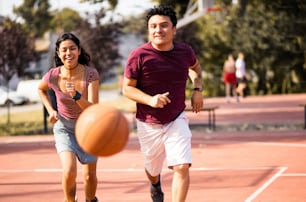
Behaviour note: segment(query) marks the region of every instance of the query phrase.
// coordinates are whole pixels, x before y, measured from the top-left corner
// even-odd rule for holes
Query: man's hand
[[[193,91],[191,98],[191,101],[192,111],[196,113],[200,112],[203,107],[203,97],[202,92],[197,91]]]
[[[162,108],[166,105],[172,101],[168,98],[169,92],[167,92],[162,94],[157,94],[151,98],[148,104],[150,106],[154,108]]]

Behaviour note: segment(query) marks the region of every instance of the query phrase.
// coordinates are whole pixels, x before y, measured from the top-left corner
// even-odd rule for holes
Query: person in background
[[[88,66],[90,61],[90,57],[80,45],[79,39],[71,33],[63,33],[58,39],[56,43],[55,53],[55,61],[56,67],[50,69],[43,77],[38,88],[38,92],[43,103],[49,115],[49,121],[54,124],[53,129],[55,144],[62,166],[63,171],[62,176],[62,186],[65,198],[64,202],[70,202],[77,201],[76,196],[77,158],[83,165],[83,172],[85,191],[86,202],[96,202],[99,200],[95,197],[97,185],[97,178],[96,173],[97,157],[89,155],[82,150],[76,141],[75,132],[75,127],[76,121],[82,111],[91,105],[99,102],[99,75],[96,69]],[[48,92],[49,88],[53,90],[55,94],[57,106],[57,110],[54,109]]]
[[[239,100],[236,94],[236,77],[235,70],[236,72],[235,63],[234,57],[230,54],[227,59],[224,63],[223,70],[223,81],[225,85],[225,89],[226,101],[228,103],[230,103],[231,92],[234,97],[235,97],[237,102],[239,102]]]
[[[236,93],[240,96],[238,97],[243,98],[245,96],[244,91],[247,86],[246,72],[246,68],[244,58],[244,54],[240,52],[239,54],[238,52],[238,57],[235,63],[236,71],[237,84]]]
[[[192,48],[186,44],[173,42],[176,31],[177,18],[175,11],[169,6],[153,7],[148,13],[146,18],[149,37],[150,41],[137,48],[131,52],[127,60],[124,74],[123,87],[123,95],[137,103],[136,118],[138,136],[145,163],[145,172],[150,182],[150,189],[151,197],[153,202],[160,202],[164,201],[164,194],[161,187],[161,173],[164,161],[166,158],[168,167],[173,170],[172,189],[172,202],[182,202],[186,200],[190,182],[189,169],[192,163],[191,154],[191,132],[189,126],[188,120],[184,111],[185,107],[185,96],[186,84],[189,76],[193,84],[193,91],[191,97],[191,103],[193,112],[197,113],[202,109],[203,105],[201,67]]]

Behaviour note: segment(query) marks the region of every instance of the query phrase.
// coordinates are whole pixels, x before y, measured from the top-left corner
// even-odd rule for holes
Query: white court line
[[[304,173],[289,173],[287,174],[283,174],[280,176],[285,177],[306,177],[306,174]]]
[[[305,147],[306,149],[306,144],[292,143],[285,143],[273,142],[269,142],[251,141],[228,141],[210,140],[199,140],[191,142],[194,144],[200,143],[204,145],[207,144],[211,145],[218,144],[238,144],[255,145],[272,146],[276,146],[293,147]]]
[[[288,169],[288,167],[279,167],[279,171],[274,175],[267,181],[258,189],[244,201],[246,202],[250,202],[254,199],[262,192],[273,182],[279,177],[281,176],[284,171]]]
[[[202,171],[238,171],[257,170],[270,170],[275,168],[273,167],[255,167],[237,168],[225,168],[217,167],[211,168],[205,167],[201,167],[195,168],[197,167],[191,167],[190,170],[191,172]],[[11,170],[4,169],[0,169],[0,173],[32,173],[30,172],[37,173],[51,173],[62,172],[62,168],[57,168],[43,169],[37,168],[39,169],[9,169]],[[144,172],[143,168],[127,168],[125,169],[97,169],[97,172]],[[173,171],[167,168],[163,168],[162,172],[173,172]],[[81,169],[78,169],[78,172],[82,172]]]

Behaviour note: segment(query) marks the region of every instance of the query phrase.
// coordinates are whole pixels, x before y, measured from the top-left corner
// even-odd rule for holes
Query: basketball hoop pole
[[[178,29],[190,23],[199,18],[205,14],[209,12],[210,12],[209,8],[212,8],[214,4],[214,0],[189,0],[188,6],[185,14],[183,18],[178,20],[177,27],[176,25],[177,29]]]

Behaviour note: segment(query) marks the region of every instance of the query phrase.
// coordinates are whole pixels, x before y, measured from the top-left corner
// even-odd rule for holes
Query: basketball
[[[124,148],[128,141],[130,129],[129,124],[123,113],[117,109],[113,107],[100,104],[94,104],[85,109],[80,115],[76,123],[76,137],[77,141],[82,149],[86,152],[92,155],[97,156],[109,156],[115,154],[119,152]]]

